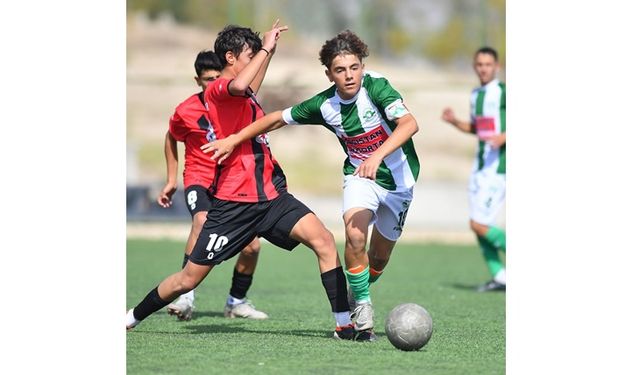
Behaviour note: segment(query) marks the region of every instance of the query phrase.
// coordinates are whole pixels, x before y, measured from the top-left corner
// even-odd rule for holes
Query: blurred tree
[[[277,16],[292,28],[289,33],[315,37],[322,39],[348,28],[358,33],[379,57],[396,59],[403,56],[416,55],[442,65],[468,63],[469,57],[479,46],[490,45],[499,52],[502,64],[506,67],[505,44],[506,0],[327,0],[323,2],[289,0],[127,0],[128,12],[145,11],[152,20],[168,12],[177,22],[192,24],[214,30],[218,30],[227,24],[231,23],[249,26],[257,30],[265,30]],[[421,22],[405,22],[409,9],[411,18]]]
[[[479,47],[488,45],[496,49],[500,55],[502,64],[506,66],[505,55],[506,44],[505,37],[505,25],[506,17],[505,0],[487,0],[483,1],[465,0],[452,0],[450,4],[450,13],[448,21],[442,29],[432,33],[423,41],[421,50],[424,56],[429,59],[441,64],[461,63],[466,64],[469,60],[469,56],[473,54]]]

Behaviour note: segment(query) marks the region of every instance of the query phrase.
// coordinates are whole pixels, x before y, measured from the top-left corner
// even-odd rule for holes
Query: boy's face
[[[197,76],[193,78],[196,80],[197,85],[201,87],[202,91],[205,91],[207,86],[216,79],[220,76],[221,72],[216,70],[210,69],[212,70],[204,70],[199,77]]]
[[[337,55],[333,60],[329,69],[325,71],[325,73],[330,81],[336,84],[338,94],[342,99],[347,100],[352,99],[358,92],[361,86],[362,77],[364,69],[364,65],[356,55],[350,54],[343,54],[341,55]]]
[[[478,53],[474,60],[474,69],[482,85],[484,85],[488,83],[494,79],[498,70],[498,63],[491,54],[483,53]]]
[[[232,52],[228,51],[226,54],[226,58],[228,63],[227,67],[231,66],[232,69],[235,75],[239,74],[250,62],[254,55],[254,51],[245,43],[242,51],[238,56],[234,56]]]

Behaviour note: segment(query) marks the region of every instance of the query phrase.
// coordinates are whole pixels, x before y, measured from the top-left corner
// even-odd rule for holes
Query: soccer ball
[[[386,319],[385,324],[385,331],[388,339],[396,348],[406,351],[415,351],[425,346],[431,337],[433,328],[432,318],[427,310],[421,306],[414,303],[405,303],[397,306],[391,310]]]

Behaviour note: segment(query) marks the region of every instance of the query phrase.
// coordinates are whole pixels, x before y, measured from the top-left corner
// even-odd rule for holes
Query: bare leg
[[[473,220],[470,220],[470,227],[473,232],[478,236],[485,237],[489,229],[489,226],[479,223]]]
[[[346,266],[348,270],[360,266],[365,268],[370,264],[366,250],[366,245],[368,233],[368,226],[374,214],[369,209],[361,208],[352,208],[343,214],[343,218],[345,225],[345,233],[346,241],[344,254]]]
[[[317,257],[322,283],[336,320],[336,326],[340,327],[350,324],[349,313],[349,307],[347,299],[347,289],[345,276],[341,264],[333,235],[329,232],[321,221],[312,213],[308,213],[297,222],[290,232],[290,237],[304,244],[313,250]]]
[[[322,273],[329,271],[341,266],[340,260],[338,254],[333,235],[326,228],[323,223],[319,220],[315,214],[309,213],[299,220],[291,230],[290,237],[304,244],[313,250],[317,257],[320,271]]]
[[[370,265],[375,271],[382,272],[388,263],[396,241],[387,240],[384,236],[383,237],[374,225],[368,254]]]
[[[167,301],[171,301],[183,294],[196,288],[208,274],[214,266],[198,265],[189,261],[188,261],[185,267],[180,271],[169,276],[160,283],[158,287],[158,293],[161,299]]]
[[[242,250],[237,260],[235,268],[237,272],[244,274],[252,275],[255,271],[257,264],[260,248],[260,243],[257,236],[253,241]]]
[[[203,225],[206,220],[207,212],[205,211],[200,211],[193,216],[191,229],[185,247],[185,254],[190,255],[193,248],[195,244],[202,229]]]

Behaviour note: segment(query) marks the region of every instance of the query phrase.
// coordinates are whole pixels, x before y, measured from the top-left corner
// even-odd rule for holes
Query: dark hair
[[[474,53],[474,57],[477,57],[478,54],[487,54],[492,55],[495,61],[497,62],[498,60],[498,55],[497,51],[494,48],[486,46],[477,50],[475,54]]]
[[[255,53],[262,48],[262,42],[259,36],[259,32],[255,32],[248,28],[235,25],[227,25],[223,30],[219,32],[214,43],[214,49],[223,67],[227,65],[225,54],[230,50],[236,57],[243,51],[245,43]]]
[[[361,60],[369,55],[368,47],[356,34],[349,30],[346,30],[341,32],[331,39],[326,41],[322,47],[319,54],[319,58],[322,64],[328,68],[330,68],[332,61],[336,56],[344,54],[352,54],[357,56]]]
[[[196,58],[194,65],[197,76],[200,77],[203,72],[207,70],[215,70],[220,71],[222,70],[222,66],[218,57],[213,51],[208,50],[204,50],[199,52]]]

